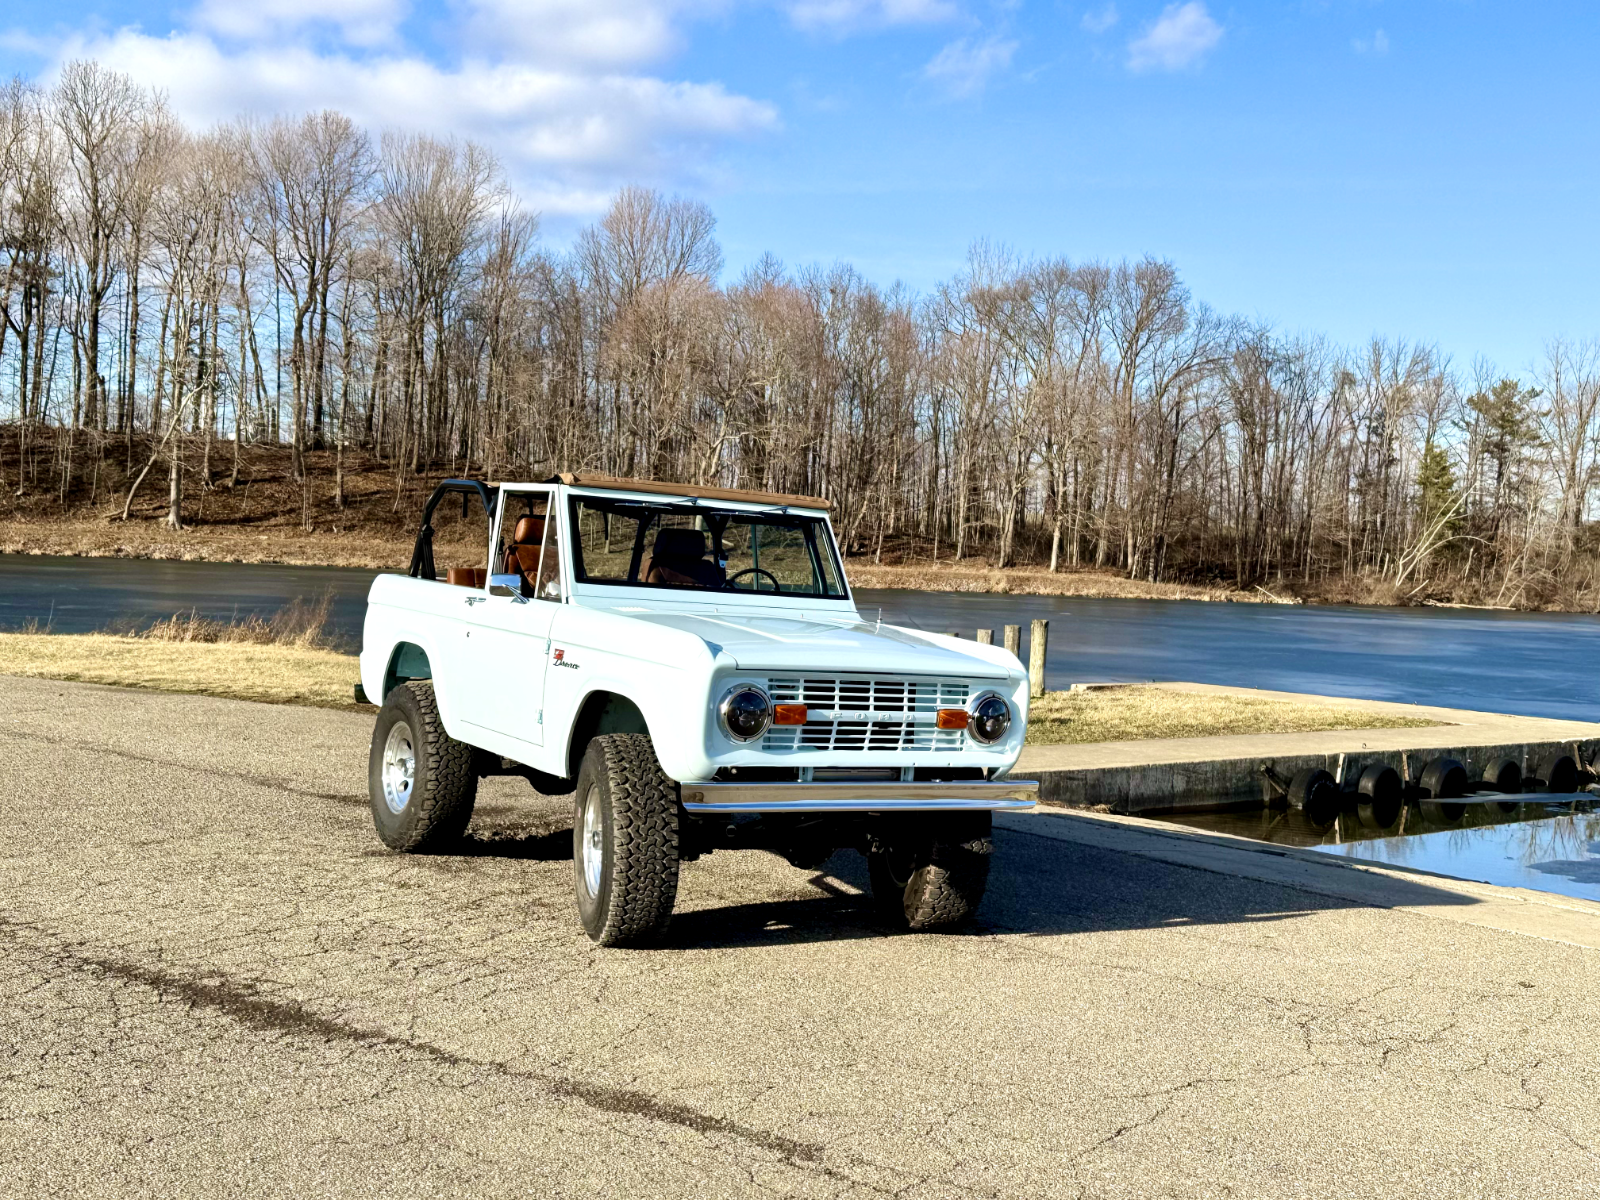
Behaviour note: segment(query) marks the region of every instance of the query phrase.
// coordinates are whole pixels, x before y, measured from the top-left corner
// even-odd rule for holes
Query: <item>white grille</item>
[[[935,726],[937,709],[966,707],[971,685],[961,680],[911,680],[848,678],[785,677],[768,679],[768,689],[774,704],[805,704],[809,713],[805,726],[772,726],[762,739],[762,749],[777,752],[803,750],[840,751],[962,750],[966,744],[963,730],[938,730]]]

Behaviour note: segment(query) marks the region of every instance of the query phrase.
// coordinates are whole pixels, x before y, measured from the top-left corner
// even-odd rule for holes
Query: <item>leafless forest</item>
[[[1254,325],[1195,301],[1169,262],[1071,263],[976,246],[964,271],[925,296],[868,282],[847,265],[791,269],[767,259],[726,283],[711,212],[702,204],[630,188],[565,252],[547,248],[483,147],[391,132],[375,140],[333,111],[187,131],[155,96],[92,63],[73,64],[50,92],[13,81],[0,96],[0,416],[12,429],[0,476],[7,495],[124,517],[159,511],[173,524],[191,521],[194,495],[235,484],[242,451],[283,444],[306,506],[344,506],[347,456],[381,460],[407,506],[419,473],[538,478],[563,468],[826,495],[849,554],[890,562],[973,560],[1065,570],[1092,566],[1145,580],[1210,580],[1372,599],[1436,598],[1515,606],[1600,607],[1600,343],[1552,342],[1533,377],[1507,378],[1487,364],[1450,363],[1427,345],[1382,340],[1354,349]]]

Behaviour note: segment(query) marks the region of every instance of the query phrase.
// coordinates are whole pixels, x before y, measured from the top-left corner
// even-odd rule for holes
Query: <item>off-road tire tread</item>
[[[930,837],[918,851],[916,865],[902,893],[894,894],[889,870],[882,860],[870,863],[875,902],[884,916],[897,926],[919,932],[958,926],[975,915],[986,889],[994,847],[988,813],[981,819],[966,816],[933,821]]]
[[[906,890],[905,907],[907,926],[913,930],[927,930],[958,925],[975,915],[986,889],[993,851],[992,838],[986,836],[959,843],[936,841],[932,849],[932,861],[916,870]]]
[[[661,769],[648,734],[608,734],[594,738],[587,753],[597,755],[609,796],[615,846],[608,909],[597,942],[604,946],[642,946],[658,941],[669,925],[679,879],[679,822],[676,784]]]
[[[429,853],[459,842],[472,818],[478,780],[474,747],[449,737],[440,718],[434,686],[430,680],[410,680],[398,685],[390,694],[404,690],[414,704],[421,719],[412,733],[417,740],[418,787],[411,804],[416,812],[407,836],[399,843],[386,841],[392,849],[408,853]],[[374,805],[382,802],[374,797]]]

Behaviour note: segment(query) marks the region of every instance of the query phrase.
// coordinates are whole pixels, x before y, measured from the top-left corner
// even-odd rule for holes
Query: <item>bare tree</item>
[[[142,128],[155,102],[126,76],[87,61],[68,62],[52,95],[54,119],[63,139],[72,188],[61,209],[65,227],[83,274],[83,348],[86,392],[82,399],[81,424],[106,428],[106,388],[101,366],[100,344],[103,310],[118,264],[116,247],[140,171]]]
[[[955,559],[990,566],[1099,569],[1149,581],[1226,578],[1239,587],[1319,589],[1354,596],[1600,606],[1600,351],[1593,342],[1553,343],[1537,379],[1508,378],[1485,363],[1463,372],[1426,344],[1381,339],[1350,349],[1220,315],[1192,297],[1173,263],[1034,261],[979,243],[960,272],[924,296],[875,285],[846,263],[789,270],[769,256],[725,282],[713,213],[702,203],[628,187],[566,252],[539,245],[536,217],[519,212],[493,156],[474,144],[390,132],[374,147],[349,119],[331,111],[184,133],[157,99],[94,63],[74,63],[48,94],[15,80],[0,93],[0,472],[8,488],[94,506],[113,428],[122,445],[125,515],[158,464],[168,472],[164,517],[176,527],[199,519],[214,481],[239,482],[246,446],[288,441],[305,524],[345,507],[351,454],[391,466],[398,511],[420,477],[440,472],[543,475],[568,467],[823,494],[833,500],[846,550],[884,563]],[[308,466],[325,452],[332,486],[317,495]],[[232,441],[232,470],[216,460],[219,439]]]

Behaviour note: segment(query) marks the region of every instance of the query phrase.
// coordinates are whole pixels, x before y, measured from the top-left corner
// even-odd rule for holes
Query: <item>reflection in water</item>
[[[1345,812],[1326,822],[1314,822],[1298,811],[1262,809],[1254,812],[1172,816],[1166,822],[1385,864],[1409,867],[1457,878],[1536,890],[1600,901],[1600,816],[1590,811],[1569,811],[1569,806],[1529,802],[1506,812],[1495,804],[1406,805],[1392,830],[1366,830],[1353,813]],[[1581,802],[1572,809],[1588,808]]]

